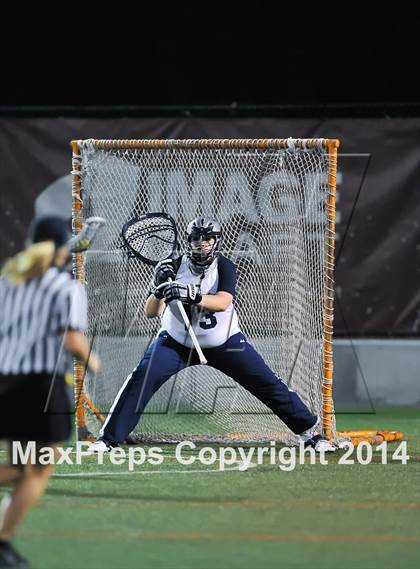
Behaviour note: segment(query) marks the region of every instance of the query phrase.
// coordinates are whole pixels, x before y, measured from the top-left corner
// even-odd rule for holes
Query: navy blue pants
[[[101,432],[102,438],[114,444],[123,441],[136,426],[147,404],[155,393],[169,378],[189,365],[199,364],[196,352],[186,348],[171,338],[167,332],[161,332],[148,349],[137,367],[127,379],[116,398]],[[297,394],[289,389],[267,365],[263,359],[247,341],[242,333],[237,333],[220,347],[202,350],[209,365],[219,370],[236,381],[266,405],[295,433],[301,433],[315,424],[317,417],[312,414]]]

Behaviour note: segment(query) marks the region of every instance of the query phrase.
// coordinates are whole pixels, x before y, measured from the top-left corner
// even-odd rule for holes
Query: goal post
[[[80,439],[97,435],[100,425],[126,378],[138,362],[159,328],[159,322],[145,319],[143,308],[153,270],[127,254],[122,245],[121,228],[127,220],[145,212],[165,211],[175,219],[182,240],[188,221],[200,214],[214,215],[221,223],[223,230],[223,254],[235,262],[238,273],[238,296],[236,302],[241,329],[274,371],[299,394],[312,411],[321,416],[324,435],[331,440],[336,438],[332,387],[333,371],[333,330],[335,204],[338,139],[283,139],[125,140],[88,140],[72,142],[73,156],[73,232],[77,234],[88,216],[101,216],[108,223],[98,236],[93,251],[74,255],[74,271],[77,279],[87,285],[89,326],[87,334],[103,363],[103,370],[97,378],[86,372],[80,362],[75,362],[76,423]],[[136,429],[140,441],[175,441],[184,439],[210,441],[258,441],[277,440],[295,444],[298,440],[273,413],[230,378],[208,366],[194,366],[177,374],[154,395]]]

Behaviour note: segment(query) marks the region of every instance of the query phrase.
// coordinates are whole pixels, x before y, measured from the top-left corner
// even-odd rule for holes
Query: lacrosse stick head
[[[106,223],[104,218],[98,217],[89,217],[85,222],[80,232],[69,240],[67,244],[68,244],[71,253],[79,253],[88,250],[91,246],[96,236],[99,229]]]
[[[124,244],[130,255],[139,259],[146,264],[154,266],[160,261],[170,258],[174,259],[179,257],[178,233],[174,219],[169,215],[163,212],[155,212],[151,213],[146,213],[129,221],[123,226],[122,233]]]

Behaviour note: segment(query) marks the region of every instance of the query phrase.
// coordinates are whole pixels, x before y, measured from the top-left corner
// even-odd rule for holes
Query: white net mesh
[[[103,362],[103,374],[96,379],[88,374],[85,383],[86,394],[102,413],[106,414],[127,376],[136,366],[159,327],[159,320],[147,320],[142,312],[154,268],[127,256],[122,248],[121,229],[128,220],[146,212],[165,211],[176,220],[182,246],[187,223],[201,213],[216,217],[223,226],[223,254],[235,262],[238,274],[236,307],[241,329],[268,364],[301,397],[315,414],[322,414],[323,336],[325,260],[327,224],[326,203],[328,192],[328,151],[319,144],[316,149],[198,148],[130,148],[98,150],[91,144],[81,145],[82,217],[103,216],[108,222],[98,235],[94,249],[86,254],[85,271],[89,303],[89,335]],[[151,400],[136,429],[146,440],[179,440],[183,438],[209,440],[280,440],[295,442],[291,432],[271,411],[230,378],[208,366],[195,366],[181,372],[166,383]],[[96,435],[101,424],[88,413],[87,425]]]

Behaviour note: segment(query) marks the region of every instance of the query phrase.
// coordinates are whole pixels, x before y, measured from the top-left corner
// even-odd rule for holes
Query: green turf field
[[[140,466],[134,473],[127,473],[127,466],[114,466],[106,457],[102,468],[93,456],[86,458],[81,466],[59,466],[41,504],[34,510],[20,531],[17,544],[22,553],[30,558],[34,568],[264,568],[420,568],[420,425],[417,413],[413,409],[360,416],[344,415],[337,417],[338,429],[383,428],[405,431],[410,458],[405,466],[391,457],[398,443],[388,443],[387,465],[381,464],[381,454],[376,452],[370,465],[338,465],[340,453],[328,456],[328,465],[297,465],[293,471],[286,472],[267,462],[243,472],[236,470],[221,472],[216,467],[197,464],[182,467],[174,458],[174,446],[165,446],[164,464]]]

